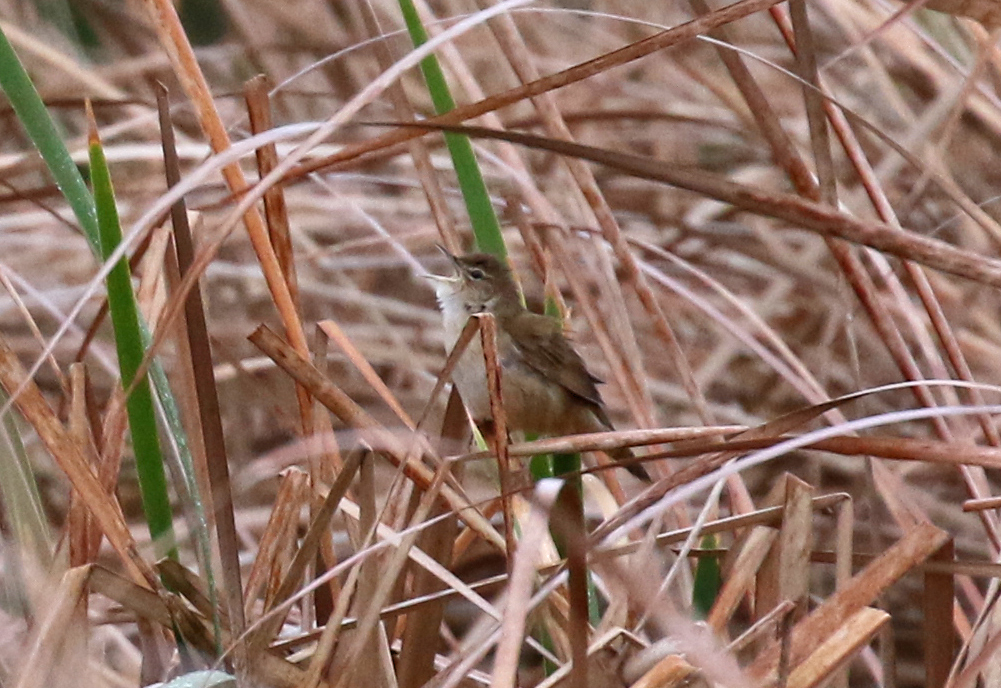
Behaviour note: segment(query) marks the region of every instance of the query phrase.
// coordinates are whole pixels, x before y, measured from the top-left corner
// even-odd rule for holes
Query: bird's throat
[[[438,301],[443,320],[446,347],[451,349],[454,345],[466,324],[472,311],[460,293],[448,290],[451,285],[442,285],[437,291]]]

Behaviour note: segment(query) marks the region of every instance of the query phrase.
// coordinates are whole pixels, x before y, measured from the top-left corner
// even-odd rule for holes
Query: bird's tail
[[[618,462],[633,475],[644,482],[652,482],[652,479],[648,472],[643,465],[639,463],[638,458],[632,450],[628,446],[623,448],[608,450],[607,453],[611,458]]]
[[[628,447],[617,448],[605,451],[613,460],[622,463],[622,467],[639,479],[648,483],[652,482],[651,476],[639,461],[632,449]],[[614,428],[603,407],[598,404],[594,404],[588,417],[588,427],[579,428],[578,432],[596,432],[613,430]]]

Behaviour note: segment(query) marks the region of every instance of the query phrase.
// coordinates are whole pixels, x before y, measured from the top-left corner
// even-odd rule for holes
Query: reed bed
[[[147,0],[120,6],[94,2],[3,5],[1,29],[35,85],[72,160],[62,172],[94,188],[75,197],[33,147],[32,120],[13,102],[0,121],[0,384],[2,388],[0,684],[15,686],[215,685],[404,688],[682,686],[998,686],[998,499],[1001,319],[997,158],[1001,152],[1001,12],[988,0],[816,0],[656,3],[415,2],[422,46],[395,2],[181,3]],[[449,359],[428,274],[449,269],[436,244],[461,252],[475,245],[507,253],[531,307],[558,316],[597,377],[617,433],[541,439],[476,434],[448,382]],[[468,139],[488,196],[470,220],[467,179],[454,147]],[[168,480],[157,518],[142,445],[158,437]],[[602,450],[632,445],[655,481],[647,486],[610,463]],[[543,454],[584,454],[573,475],[540,476]],[[132,352],[123,348],[118,298],[138,304]],[[433,54],[455,102],[428,95]],[[135,401],[149,375],[151,425],[139,430]],[[480,210],[498,217],[496,245],[482,238]],[[102,234],[96,239],[86,214],[95,197]],[[121,239],[104,233],[109,212],[120,217]],[[467,332],[490,339],[489,318]]]

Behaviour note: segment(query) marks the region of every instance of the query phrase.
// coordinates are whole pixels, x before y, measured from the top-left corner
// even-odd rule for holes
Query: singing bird
[[[509,267],[495,256],[483,253],[455,256],[442,249],[450,259],[455,273],[450,276],[429,275],[434,282],[438,303],[443,316],[446,346],[451,350],[471,315],[490,312],[496,320],[498,359],[502,374],[501,395],[509,429],[555,436],[613,430],[597,387],[600,380],[589,373],[584,362],[563,333],[557,321],[550,317],[533,313],[524,306]],[[478,424],[492,420],[482,347],[478,336],[469,345],[453,371],[453,381],[466,408]],[[641,480],[650,481],[649,475],[628,447],[609,451],[611,458],[625,462],[623,466]]]

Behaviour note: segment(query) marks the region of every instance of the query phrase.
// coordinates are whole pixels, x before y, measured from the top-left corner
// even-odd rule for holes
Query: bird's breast
[[[503,331],[498,331],[498,352],[502,373],[501,378],[502,400],[509,430],[558,435],[606,429],[596,422],[592,409],[593,403],[579,397],[524,363],[514,344]],[[452,378],[465,406],[475,421],[492,419],[483,350],[478,333],[468,345],[452,373]],[[469,315],[464,305],[456,299],[442,299],[440,303],[444,322],[446,351],[452,351],[468,319]]]

